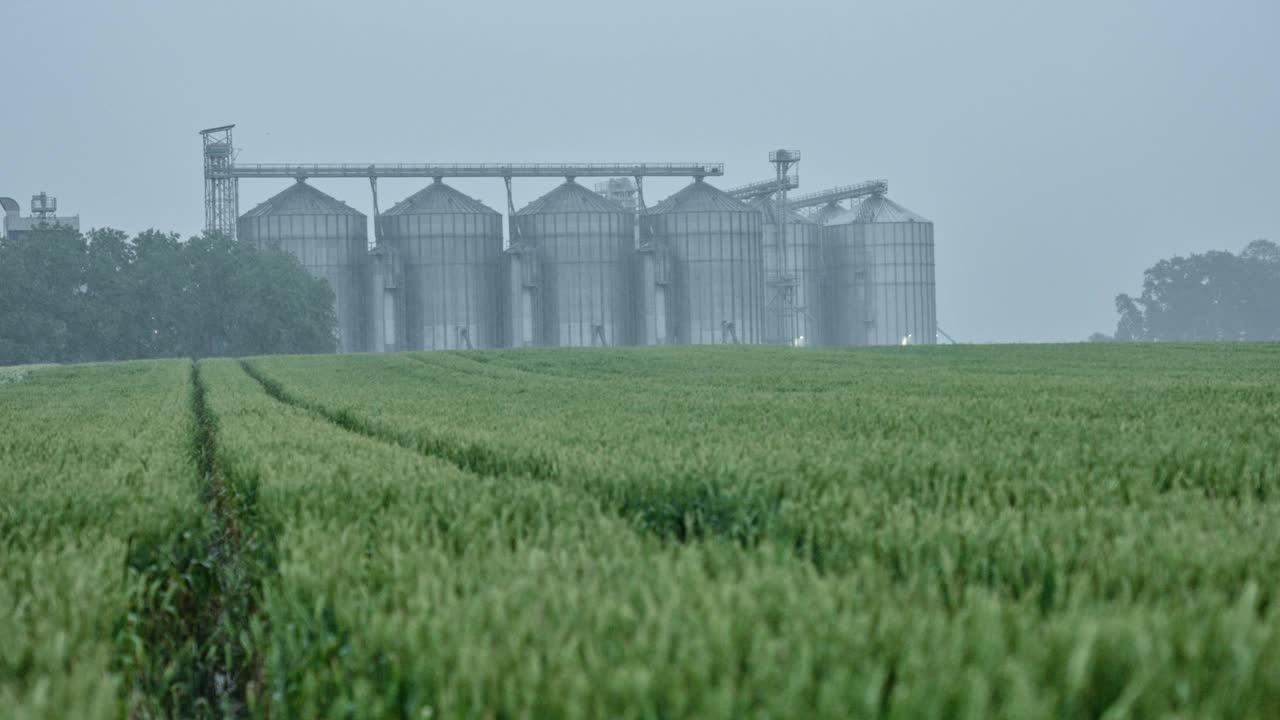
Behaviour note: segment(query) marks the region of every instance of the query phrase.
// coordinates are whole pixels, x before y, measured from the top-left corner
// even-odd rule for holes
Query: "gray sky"
[[[768,176],[767,151],[778,146],[801,149],[802,192],[881,176],[890,180],[890,197],[936,222],[939,324],[962,341],[1071,341],[1114,328],[1114,294],[1139,289],[1142,270],[1161,257],[1218,248],[1236,250],[1257,237],[1280,238],[1280,1],[1184,1],[758,2],[754,0],[470,2],[189,2],[6,0],[0,16],[0,192],[26,203],[33,191],[48,190],[87,227],[159,228],[193,235],[203,224],[199,129],[234,122],[241,162],[721,161],[728,166],[722,187]],[[364,212],[371,210],[366,180],[314,183]],[[453,183],[502,211],[506,205],[500,179]],[[241,181],[242,212],[292,181]],[[383,181],[379,194],[385,208],[423,183]],[[556,183],[517,180],[518,208]],[[654,203],[685,183],[648,182],[647,199]]]

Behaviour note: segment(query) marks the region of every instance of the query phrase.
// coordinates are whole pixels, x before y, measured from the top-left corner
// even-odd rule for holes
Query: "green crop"
[[[1280,345],[1209,345],[911,348],[829,351],[735,347],[280,357],[38,370],[0,389],[5,464],[24,467],[22,482],[4,482],[0,623],[28,638],[21,653],[4,652],[0,688],[24,716],[98,705],[107,716],[400,717],[1267,718],[1280,700]],[[60,623],[99,661],[76,675],[43,654],[61,646]],[[134,455],[161,469],[116,482]],[[22,416],[47,412],[43,434]]]
[[[21,382],[0,387],[0,709],[0,716],[20,718],[112,718],[143,704],[133,681],[159,661],[146,639],[160,606],[178,597],[177,586],[168,576],[182,545],[201,533],[198,494],[190,452],[189,366],[175,361],[33,369]]]

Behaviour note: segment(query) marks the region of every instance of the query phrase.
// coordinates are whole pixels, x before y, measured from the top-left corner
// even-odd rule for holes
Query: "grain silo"
[[[782,224],[784,242],[779,246],[779,228],[776,199],[762,198],[751,204],[762,213],[764,221],[762,236],[763,262],[766,286],[763,342],[771,344],[802,346],[821,344],[822,324],[821,318],[822,227],[795,211],[788,211]]]
[[[362,287],[362,279],[367,246],[367,216],[300,180],[295,184],[262,203],[239,218],[237,230],[240,239],[262,247],[275,247],[295,255],[312,275],[326,280],[334,290],[339,350],[343,352],[364,350]]]
[[[824,230],[825,262],[827,273],[826,287],[829,315],[829,345],[859,345],[934,344],[936,340],[936,310],[933,223],[880,195],[874,195],[864,199],[845,212],[830,219]]]
[[[634,216],[621,206],[570,180],[528,204],[514,216],[518,242],[531,249],[534,256],[522,255],[521,260],[539,262],[537,291],[512,298],[512,306],[532,318],[532,344],[543,347],[615,346],[632,344],[634,308],[630,279],[634,240]],[[532,301],[533,308],[521,308],[521,301]]]
[[[498,212],[438,180],[381,214],[382,241],[396,250],[402,267],[404,307],[402,336],[408,350],[494,348],[502,345],[501,303],[502,217]]]
[[[832,202],[825,205],[812,212],[809,218],[814,222],[820,226],[825,225],[834,217],[843,213],[845,209],[836,203]]]
[[[660,244],[671,257],[666,313],[670,337],[678,344],[760,343],[763,339],[763,315],[765,299],[760,212],[699,179],[657,205],[646,217],[652,228],[651,244]]]

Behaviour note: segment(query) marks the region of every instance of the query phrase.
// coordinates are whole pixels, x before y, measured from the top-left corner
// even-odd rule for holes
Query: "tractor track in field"
[[[243,641],[252,622],[266,622],[260,615],[260,587],[264,576],[261,547],[264,539],[252,520],[252,501],[224,470],[218,460],[217,421],[209,407],[198,360],[191,364],[191,452],[198,478],[198,492],[204,516],[180,520],[161,533],[132,540],[126,565],[146,579],[148,590],[134,599],[126,628],[143,652],[125,653],[121,659],[131,677],[132,717],[244,718],[247,713],[247,699],[251,684],[261,684],[262,659],[258,645]]]
[[[674,493],[669,486],[653,491],[639,490],[634,494],[621,498],[584,490],[598,501],[603,509],[630,522],[636,530],[681,543],[693,542],[715,536],[728,538],[745,546],[753,546],[761,541],[761,522],[777,510],[777,502],[742,504],[721,494],[718,490],[702,485],[690,485]],[[445,461],[466,472],[488,478],[519,476],[552,482],[563,482],[562,470],[552,459],[538,455],[514,456],[484,445],[461,443],[447,439],[393,431],[345,409],[333,409],[290,393],[281,383],[269,377],[247,360],[240,360],[244,372],[260,384],[266,393],[275,400],[317,416],[345,430],[385,444],[393,445],[430,458]],[[797,553],[811,556],[810,550],[797,545]]]
[[[257,611],[252,567],[249,560],[252,529],[247,527],[245,500],[222,470],[217,458],[217,422],[207,405],[206,388],[200,374],[199,361],[192,361],[193,411],[195,415],[197,463],[202,483],[202,498],[208,510],[213,531],[209,548],[210,559],[217,573],[219,591],[211,600],[217,609],[217,623],[210,641],[219,651],[214,662],[203,670],[219,706],[234,717],[244,716],[246,687],[254,668],[259,667],[262,659],[254,657],[237,642],[240,632]]]
[[[242,360],[240,366],[246,374],[257,382],[270,397],[282,403],[315,415],[343,429],[379,442],[392,445],[435,459],[442,460],[470,473],[486,477],[497,477],[508,474],[521,475],[540,480],[553,480],[558,477],[558,470],[550,459],[537,456],[515,457],[482,445],[452,442],[443,438],[391,432],[346,410],[337,410],[300,398],[286,390],[282,384],[267,376],[249,362]]]

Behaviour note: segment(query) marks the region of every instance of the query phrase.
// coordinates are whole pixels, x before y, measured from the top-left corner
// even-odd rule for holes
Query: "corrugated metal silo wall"
[[[764,341],[771,344],[792,344],[802,338],[805,345],[821,345],[824,333],[823,322],[822,277],[823,266],[822,245],[823,229],[816,224],[804,222],[786,222],[785,264],[780,268],[781,258],[776,247],[777,225],[767,221],[763,226],[763,259],[767,290],[764,320]],[[787,313],[774,283],[783,267],[794,283],[791,300],[794,310]]]
[[[496,214],[460,213],[426,213],[382,216],[382,230],[385,241],[398,250],[403,269],[405,321],[404,337],[409,350],[476,349],[502,347],[503,336],[500,300],[502,289],[502,217]]]
[[[889,223],[853,223],[862,232],[868,265],[868,316],[867,343],[874,345],[898,345],[909,335],[911,344],[936,344],[936,285],[935,278],[933,224],[929,222],[893,222]]]
[[[762,215],[754,210],[722,211],[676,211],[649,215],[655,235],[670,251],[672,277],[668,288],[673,291],[674,301],[668,304],[667,315],[671,334],[677,344],[716,344],[730,342],[724,323],[732,323],[737,342],[745,344],[763,343],[763,318],[765,289],[762,252]]]
[[[516,216],[516,222],[521,238],[537,248],[536,258],[541,265],[535,344],[545,347],[580,347],[596,345],[620,346],[634,344],[635,300],[631,281],[634,238],[634,217],[624,212],[583,212],[532,213]]]
[[[334,292],[339,352],[357,352],[365,349],[363,292],[367,237],[366,218],[361,215],[318,214],[314,215],[288,214],[267,214],[240,217],[237,230],[241,240],[254,243],[260,247],[277,247],[296,256],[312,275],[327,280]]]
[[[850,223],[823,227],[823,251],[825,271],[823,284],[824,312],[825,319],[823,344],[830,346],[851,346],[867,344],[867,259],[861,226]]]

